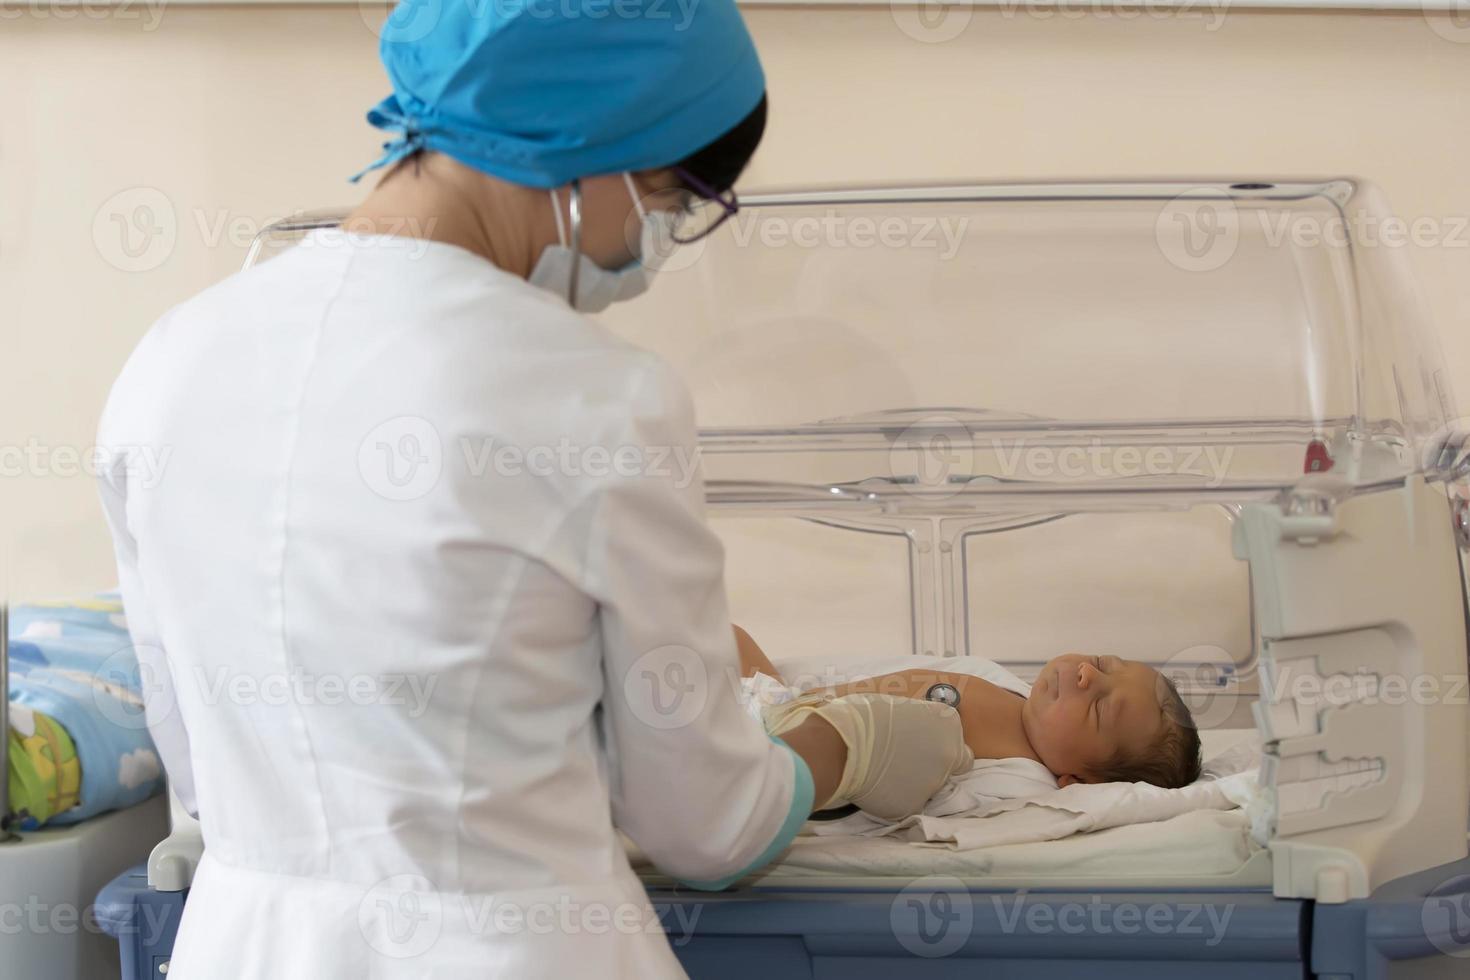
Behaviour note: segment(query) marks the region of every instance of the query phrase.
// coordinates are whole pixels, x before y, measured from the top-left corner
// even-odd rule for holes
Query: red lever
[[[1313,440],[1308,445],[1305,456],[1304,472],[1309,473],[1329,471],[1333,466],[1334,462],[1325,443],[1320,440]]]

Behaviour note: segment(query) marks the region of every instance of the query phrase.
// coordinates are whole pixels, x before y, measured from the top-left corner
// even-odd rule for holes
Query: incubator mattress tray
[[[1229,885],[1233,887],[1270,886],[1270,864],[1263,849],[1250,840],[1248,819],[1242,811],[1194,811],[1166,821],[1126,826],[1058,840],[962,851],[885,839],[801,837],[777,864],[754,880],[760,885],[829,882],[835,877],[847,880],[944,875],[1005,887],[1109,884],[1187,886]]]
[[[965,851],[882,838],[801,836],[776,863],[741,883],[740,889],[824,889],[897,888],[924,876],[943,876],[986,888],[1080,887],[1271,888],[1269,853],[1250,840],[1248,818],[1241,810],[1189,812],[1166,821],[1131,825],[1054,841],[1009,845]],[[634,851],[634,859],[645,881],[654,887],[673,883],[656,872]]]

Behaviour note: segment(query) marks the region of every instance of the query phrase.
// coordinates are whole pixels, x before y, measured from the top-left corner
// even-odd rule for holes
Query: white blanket
[[[967,850],[939,844],[911,843],[895,837],[830,837],[800,836],[780,859],[761,874],[785,877],[880,876],[917,877],[927,875],[1026,877],[1042,887],[1051,878],[1096,877],[1120,881],[1131,878],[1218,876],[1235,873],[1259,848],[1250,838],[1248,817],[1237,810],[1198,810],[1161,822],[1131,825],[1062,839]]]
[[[1258,770],[1253,769],[1218,779],[1206,778],[1182,789],[1165,789],[1145,783],[1074,784],[1031,798],[1002,800],[964,814],[948,816],[916,815],[894,823],[885,823],[860,813],[840,820],[809,825],[815,835],[895,836],[904,840],[966,850],[1020,843],[1055,840],[1077,834],[1132,824],[1161,821],[1196,810],[1227,810],[1248,806],[1255,796]]]

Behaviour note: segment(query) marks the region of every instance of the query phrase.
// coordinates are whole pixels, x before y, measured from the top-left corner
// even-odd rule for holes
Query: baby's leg
[[[764,674],[784,683],[784,680],[765,654],[750,635],[739,626],[733,626],[741,668],[741,677],[751,677],[758,673]]]

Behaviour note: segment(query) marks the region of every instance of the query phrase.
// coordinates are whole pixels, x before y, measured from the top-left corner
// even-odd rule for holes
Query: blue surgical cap
[[[394,91],[367,114],[370,124],[400,135],[384,145],[386,154],[368,169],[391,165],[421,147],[439,151],[481,171],[518,184],[541,188],[559,187],[578,177],[671,166],[729,131],[757,106],[766,88],[757,53],[733,0],[401,0],[385,24],[379,49]]]

